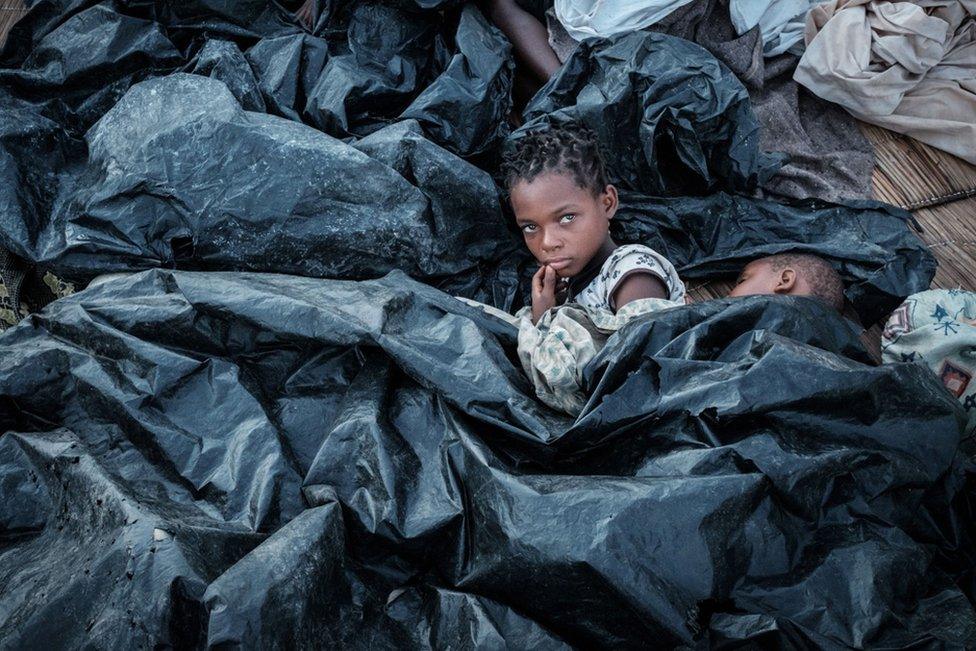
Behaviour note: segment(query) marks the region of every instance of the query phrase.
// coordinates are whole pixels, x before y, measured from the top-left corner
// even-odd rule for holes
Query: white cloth
[[[619,247],[609,256],[602,266],[599,274],[587,286],[570,300],[587,308],[615,312],[615,306],[610,302],[614,292],[626,277],[636,272],[649,272],[661,280],[668,291],[668,300],[683,303],[685,298],[686,290],[684,283],[680,279],[676,270],[670,261],[649,247],[634,244]]]
[[[731,0],[729,7],[731,20],[738,34],[742,35],[758,25],[763,43],[763,53],[765,57],[773,57],[788,51],[798,54],[802,53],[806,16],[812,6],[821,0]]]
[[[608,37],[618,33],[640,30],[659,21],[677,9],[692,2],[692,0],[555,0],[554,7],[555,15],[571,37],[579,41],[591,37]]]
[[[656,314],[664,310],[683,306],[684,302],[650,298],[632,301],[623,306],[616,314],[597,308],[589,308],[574,304],[564,305],[546,312],[536,325],[531,322],[531,308],[522,309],[518,315],[518,353],[524,372],[534,386],[537,397],[551,407],[577,417],[589,399],[584,389],[584,371],[586,366],[604,347],[610,336],[636,317]]]
[[[912,137],[976,164],[976,0],[916,0],[912,2],[892,2],[880,0],[830,0],[814,7],[808,14],[805,35],[806,49],[794,74],[794,79],[822,98],[839,104],[859,119]]]

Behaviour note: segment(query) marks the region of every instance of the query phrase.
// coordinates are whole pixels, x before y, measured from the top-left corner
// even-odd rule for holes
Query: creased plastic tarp
[[[13,32],[3,59],[15,68],[1,71],[0,149],[0,245],[23,259],[81,284],[100,274],[161,266],[205,270],[251,270],[353,279],[377,277],[395,268],[446,290],[512,310],[523,302],[533,267],[503,211],[504,199],[489,177],[507,128],[512,61],[508,44],[472,4],[338,3],[326,7],[313,33],[301,32],[276,6],[251,3],[234,12],[223,3],[142,4],[72,2],[60,7],[43,0]],[[545,103],[593,57],[594,85],[616,76],[631,79],[603,104],[586,104],[616,125],[624,114],[654,100],[661,110],[654,142],[632,162],[661,174],[622,185],[671,194],[711,187],[747,187],[768,162],[757,150],[754,121],[742,85],[702,48],[671,37],[648,34],[620,40],[609,49],[627,56],[611,66],[602,49],[575,61],[536,102]],[[872,319],[910,293],[927,288],[933,263],[907,225],[876,206],[780,206],[739,197],[733,203],[754,221],[772,220],[765,243],[738,227],[727,195],[701,199],[669,198],[665,210],[683,217],[661,238],[654,209],[624,230],[627,241],[654,241],[672,249],[675,234],[689,234],[681,269],[699,277],[736,273],[729,260],[781,250],[788,243],[828,256],[840,266],[863,317]],[[635,123],[612,133],[619,151],[634,152]],[[674,125],[693,123],[695,141],[687,140]],[[698,180],[677,159],[685,158],[704,175]],[[105,39],[94,48],[85,44],[96,35]],[[862,283],[883,271],[883,282]],[[382,99],[390,88],[397,100]]]
[[[806,646],[969,647],[975,643],[969,470],[960,451],[960,408],[924,367],[868,365],[855,327],[805,299],[715,301],[681,308],[624,330],[586,371],[592,399],[575,423],[537,403],[519,368],[512,327],[400,273],[361,283],[219,271],[246,270],[364,279],[402,270],[426,282],[506,308],[517,305],[531,267],[503,212],[491,162],[506,132],[512,67],[509,45],[472,5],[452,2],[329,3],[311,34],[302,32],[274,2],[197,0],[178,3],[41,0],[11,35],[0,72],[0,242],[19,256],[78,279],[159,265],[209,271],[153,271],[100,282],[0,336],[0,639],[10,647],[279,646],[370,648],[539,648],[758,644]],[[761,153],[742,85],[700,48],[664,37],[616,46],[623,64],[593,54],[593,86],[557,105],[553,93],[590,59],[581,56],[534,103],[552,102],[554,120],[581,106],[626,126],[614,135],[635,160],[610,162],[624,188],[658,194],[750,189],[773,167]],[[614,229],[622,241],[643,240],[666,252],[690,279],[734,272],[750,256],[798,248],[827,255],[848,281],[848,295],[866,321],[929,283],[935,263],[899,212],[878,205],[776,204],[722,193],[703,198],[629,196]],[[629,79],[609,103],[589,97],[617,75]],[[654,138],[637,151],[638,124]]]
[[[102,273],[171,265],[201,269],[247,269],[344,278],[372,278],[397,268],[434,283],[439,279],[461,292],[490,300],[489,292],[504,286],[502,262],[521,248],[507,228],[497,190],[490,176],[423,138],[415,123],[399,123],[359,141],[358,149],[307,126],[270,115],[244,111],[222,82],[197,75],[176,74],[139,83],[87,134],[89,165],[41,227],[21,223],[9,229],[15,252],[65,276],[86,279]],[[515,293],[514,265],[508,294]],[[483,274],[498,282],[481,283]]]
[[[120,98],[131,84],[144,78],[168,72],[176,68],[183,60],[181,53],[164,33],[160,25],[151,21],[119,13],[104,5],[97,5],[73,14],[37,42],[17,68],[0,70],[0,95],[9,95],[29,102],[44,111],[46,117],[55,120],[74,136],[82,133]],[[6,51],[13,48],[13,44],[8,44]]]
[[[517,365],[513,327],[401,274],[359,283],[271,275],[153,271],[101,281],[0,335],[0,486],[0,637],[12,647],[216,645],[376,648],[543,648],[763,644],[775,646],[961,648],[976,642],[974,610],[958,584],[973,561],[959,405],[925,367],[908,364],[870,366],[853,327],[811,299],[754,297],[687,305],[628,325],[586,370],[593,398],[576,423],[536,403]]]
[[[226,43],[234,42],[246,57],[270,111],[314,125],[337,137],[362,136],[398,119],[418,119],[439,144],[462,156],[481,156],[497,146],[508,133],[507,119],[514,66],[508,41],[473,5],[458,7],[458,3],[404,2],[392,7],[378,2],[337,3],[322,13],[323,26],[313,34],[304,33],[274,2],[193,2],[175,3],[107,2],[42,0],[12,32],[0,59],[9,70],[0,70],[0,78],[9,91],[63,117],[62,122],[76,134],[83,132],[136,81],[189,66],[191,71],[210,75],[217,60],[226,73],[232,65],[230,88],[247,74],[226,50]]]
[[[751,109],[747,90],[731,71],[700,46],[676,37],[650,32],[633,32],[604,39],[589,39],[580,44],[571,57],[529,103],[524,112],[526,122],[513,137],[547,124],[579,119],[598,134],[612,181],[627,189],[654,195],[706,194],[718,190],[753,191],[776,171],[783,160],[759,150],[759,125]]]
[[[367,279],[397,268],[448,291],[508,309],[521,305],[533,266],[502,210],[504,199],[489,174],[425,138],[419,121],[397,122],[349,144],[293,120],[243,109],[220,76],[235,78],[239,97],[254,97],[237,65],[209,66],[206,48],[196,64],[214,77],[176,73],[138,83],[86,133],[84,165],[73,162],[81,145],[65,135],[55,122],[41,118],[27,106],[9,112],[18,117],[0,143],[10,155],[3,166],[11,182],[0,190],[6,209],[0,216],[4,246],[18,255],[71,280],[85,282],[100,274],[159,267],[284,272],[306,276]],[[751,258],[799,248],[831,258],[849,284],[848,295],[866,323],[874,322],[909,294],[926,289],[934,273],[934,259],[906,223],[907,213],[872,203],[843,206],[813,202],[790,205],[720,193],[701,198],[624,196],[622,213],[614,228],[621,242],[641,242],[660,249],[688,277],[704,278],[734,275]],[[209,49],[228,55],[220,60],[241,63],[232,44],[213,46]],[[35,162],[30,151],[45,151],[45,159]],[[25,196],[18,188],[37,187],[38,191]]]

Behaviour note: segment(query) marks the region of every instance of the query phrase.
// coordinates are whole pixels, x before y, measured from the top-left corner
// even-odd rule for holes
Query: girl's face
[[[618,204],[617,192],[613,185],[609,185],[596,196],[590,189],[579,187],[570,173],[550,172],[540,175],[529,181],[520,180],[510,190],[511,201],[518,225],[522,232],[529,250],[540,264],[551,266],[560,277],[567,278],[578,274],[597,253],[609,238],[609,222],[615,214]]]

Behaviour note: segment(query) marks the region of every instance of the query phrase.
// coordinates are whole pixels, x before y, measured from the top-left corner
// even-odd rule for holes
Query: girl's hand
[[[555,306],[555,296],[557,277],[555,270],[547,265],[543,265],[534,275],[532,281],[532,320],[535,325],[545,312]]]

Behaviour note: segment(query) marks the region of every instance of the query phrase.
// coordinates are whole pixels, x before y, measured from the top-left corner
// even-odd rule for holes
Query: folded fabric
[[[949,392],[960,401],[967,414],[967,432],[976,431],[976,382],[972,381],[976,371],[976,293],[953,289],[949,290],[931,290],[912,295],[890,316],[882,335],[882,360],[887,363],[912,362],[925,365],[935,373]]]
[[[516,316],[518,328],[518,353],[523,369],[535,388],[535,395],[548,406],[574,416],[581,412],[588,398],[584,388],[584,368],[603,348],[610,336],[637,316],[648,315],[685,304],[684,300],[650,298],[633,301],[623,306],[614,314],[606,310],[574,304],[565,305],[546,312],[536,325],[530,320],[531,308],[523,308]]]
[[[807,47],[793,77],[820,97],[839,104],[860,119],[912,137],[976,164],[976,0],[917,0],[913,2],[890,2],[878,0],[831,0],[817,6],[808,13],[805,35]]]
[[[615,0],[611,2],[604,0],[555,0],[554,7],[556,16],[571,37],[579,41],[589,37],[607,37],[615,34],[642,29],[660,20],[682,6],[689,4],[692,0]]]
[[[765,57],[773,57],[788,51],[799,54],[803,49],[803,39],[806,15],[810,9],[819,0],[731,0],[729,7],[731,20],[740,36],[759,25],[763,45],[763,53]]]

